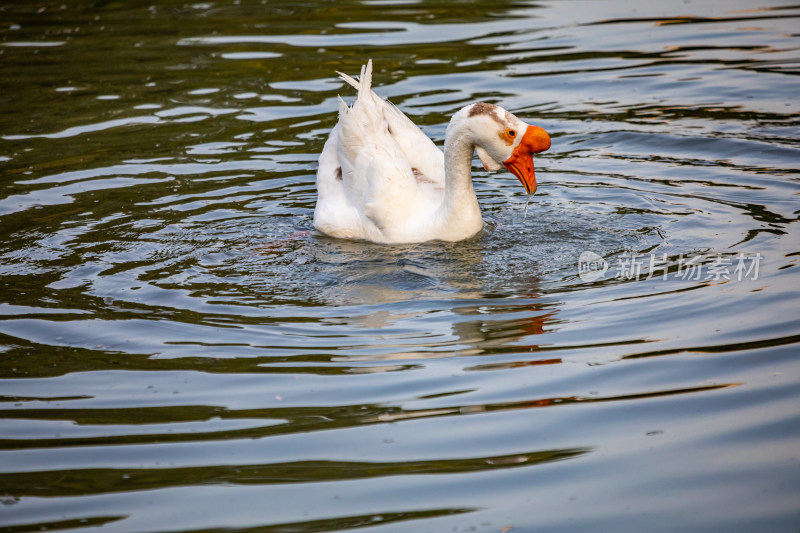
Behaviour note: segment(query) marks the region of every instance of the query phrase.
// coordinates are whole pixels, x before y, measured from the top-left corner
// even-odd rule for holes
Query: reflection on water
[[[788,2],[470,2],[180,2],[10,3],[0,6],[0,68],[0,127],[0,524],[10,531],[71,530],[99,527],[111,531],[366,531],[794,530],[800,518],[798,391],[798,174],[798,7]],[[468,242],[389,246],[329,239],[312,230],[316,157],[336,119],[337,95],[353,98],[334,71],[357,72],[368,57],[374,60],[376,91],[398,105],[441,147],[450,114],[476,99],[497,103],[552,133],[553,147],[536,159],[539,188],[524,218],[525,196],[513,175],[472,168],[486,229]],[[587,250],[610,267],[591,281],[580,277],[577,258]],[[758,257],[758,275],[735,276],[736,257]],[[642,261],[637,275],[618,275],[631,257]],[[693,256],[701,276],[679,275]]]

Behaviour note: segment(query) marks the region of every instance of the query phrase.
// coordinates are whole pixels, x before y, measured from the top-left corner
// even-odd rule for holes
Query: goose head
[[[479,158],[486,170],[496,171],[505,167],[519,179],[528,194],[535,193],[537,186],[532,155],[550,149],[551,141],[547,132],[540,127],[528,124],[501,107],[491,104],[479,102],[465,108]]]

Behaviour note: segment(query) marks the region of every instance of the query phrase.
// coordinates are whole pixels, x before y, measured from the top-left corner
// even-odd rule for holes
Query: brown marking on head
[[[482,102],[478,102],[473,105],[469,112],[468,117],[472,117],[480,115],[487,115],[501,125],[504,125],[500,118],[497,115],[496,111],[498,108],[496,105]]]
[[[336,168],[335,175],[335,179],[338,181],[342,181],[342,170],[341,166],[340,166]]]

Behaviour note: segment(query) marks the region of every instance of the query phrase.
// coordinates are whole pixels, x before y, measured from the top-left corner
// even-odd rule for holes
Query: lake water
[[[44,1],[0,4],[0,526],[4,531],[219,532],[798,531],[800,508],[800,5],[776,1],[566,1],[160,2],[104,1],[71,3]],[[497,103],[551,132],[553,148],[535,158],[539,188],[524,219],[525,193],[513,174],[485,172],[475,158],[472,174],[486,223],[484,232],[467,242],[389,246],[333,240],[314,232],[312,222],[318,154],[336,118],[336,96],[353,97],[334,71],[355,74],[372,57],[376,91],[398,105],[441,146],[450,114],[474,100]]]

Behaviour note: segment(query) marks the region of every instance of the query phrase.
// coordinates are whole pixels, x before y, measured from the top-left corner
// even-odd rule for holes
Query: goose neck
[[[472,157],[475,146],[471,134],[465,122],[454,118],[446,132],[445,147],[445,206],[449,209],[479,208],[471,177]]]

